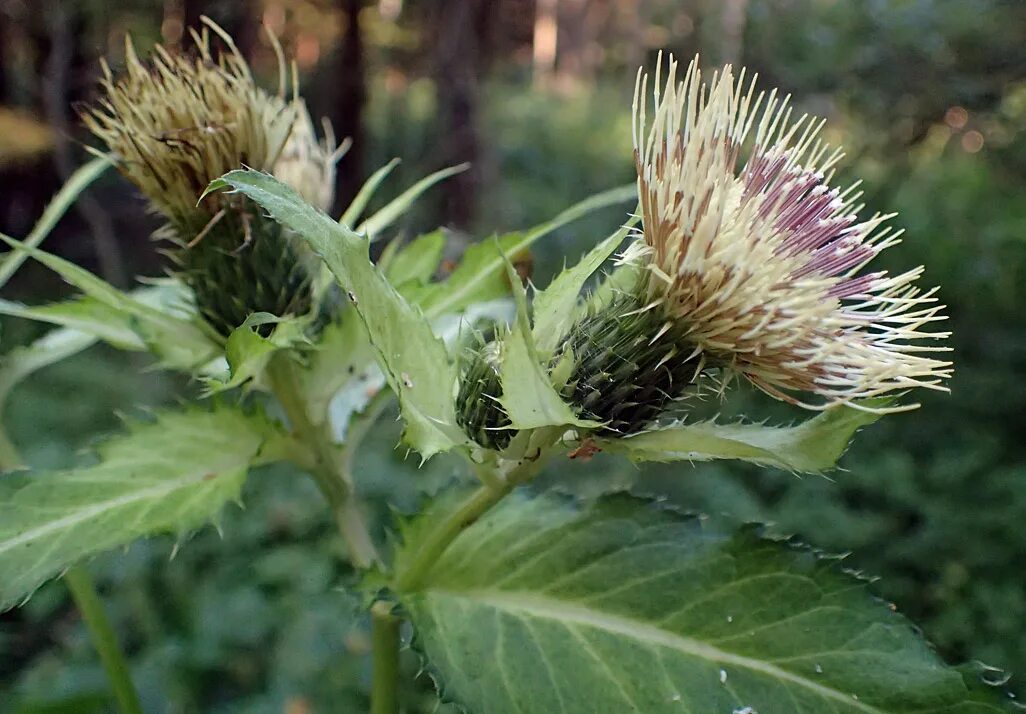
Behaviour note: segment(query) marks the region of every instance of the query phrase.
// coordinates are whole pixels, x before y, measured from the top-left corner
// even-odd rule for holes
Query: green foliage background
[[[562,464],[545,478],[563,488],[593,496],[612,485],[668,494],[684,508],[767,522],[829,551],[850,551],[848,565],[880,577],[876,590],[919,624],[948,660],[980,659],[1019,674],[1010,686],[1026,694],[1026,419],[1026,282],[1026,8],[1019,2],[934,0],[852,3],[811,0],[750,0],[742,56],[765,80],[794,93],[801,107],[830,116],[828,137],[849,149],[840,180],[862,178],[873,210],[898,211],[907,239],[883,258],[891,269],[926,264],[926,284],[939,284],[950,311],[956,369],[950,396],[926,395],[921,411],[886,418],[861,434],[830,480],[738,465],[650,466],[640,470],[602,454],[588,464]],[[245,511],[229,509],[219,530],[206,529],[173,552],[171,539],[154,539],[99,559],[92,565],[128,649],[146,705],[158,711],[171,700],[175,711],[359,711],[365,709],[369,682],[368,639],[353,602],[339,588],[347,576],[335,556],[339,543],[313,484],[299,474],[282,479],[261,471],[246,484]],[[612,57],[596,83],[564,97],[534,91],[517,71],[500,63],[481,88],[481,133],[494,179],[481,192],[475,236],[536,223],[584,196],[631,180],[628,110],[633,71]],[[196,392],[196,386],[158,372],[140,372],[146,361],[101,347],[37,374],[15,392],[5,420],[33,466],[64,467],[101,434],[117,426],[116,411],[166,403]],[[0,711],[103,711],[103,673],[61,584],[48,584],[23,608],[0,616]],[[386,90],[385,70],[371,63],[367,165],[376,166],[397,154],[405,159],[397,173],[411,178],[428,172],[437,122],[430,81],[412,81],[401,94]],[[443,456],[421,469],[394,450],[399,428],[386,415],[361,456],[360,485],[385,518],[386,499],[404,509],[462,473],[462,466]],[[608,212],[561,231],[535,249],[535,281],[545,285],[567,255],[575,258],[624,217]],[[685,56],[701,47],[713,62],[718,47],[710,19],[687,34],[667,30],[664,44]],[[703,405],[706,410],[758,412],[787,420],[797,415],[741,390],[725,404]],[[651,2],[643,6],[652,27],[673,28],[673,3]],[[445,219],[429,201],[405,228],[407,236]],[[4,320],[3,350],[26,341],[34,328]],[[412,709],[435,706],[428,681],[404,694]],[[394,52],[391,35],[372,31],[371,59]],[[966,108],[967,124],[946,122],[951,107]],[[693,3],[698,21],[715,15],[701,3]],[[972,150],[976,131],[986,140],[979,151]]]

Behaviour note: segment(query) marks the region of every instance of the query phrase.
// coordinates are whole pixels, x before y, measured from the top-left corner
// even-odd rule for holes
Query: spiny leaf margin
[[[583,507],[563,498],[520,491],[463,532],[434,567],[428,580],[414,591],[397,593],[399,604],[415,625],[414,646],[443,698],[471,712],[545,711],[583,714],[596,711],[676,712],[753,710],[810,714],[826,711],[907,714],[979,714],[1013,711],[1016,705],[997,688],[981,680],[979,668],[947,668],[904,618],[868,593],[867,581],[839,568],[837,560],[790,541],[767,538],[756,525],[728,534],[704,517],[688,516],[662,504],[618,493]],[[425,518],[445,517],[457,499],[444,497],[402,530],[400,552],[415,546]],[[654,648],[672,649],[681,642],[688,643],[694,661],[673,663]],[[685,632],[658,642],[650,631],[661,627]],[[683,599],[689,606],[677,613],[663,611]],[[606,612],[591,618],[575,617],[587,608]],[[635,625],[644,636],[629,640]],[[807,610],[795,606],[795,598],[804,599]],[[507,652],[502,642],[520,643]],[[545,644],[545,627],[553,637]]]

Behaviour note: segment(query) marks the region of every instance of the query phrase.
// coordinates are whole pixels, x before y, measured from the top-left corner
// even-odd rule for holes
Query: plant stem
[[[308,406],[302,396],[301,384],[296,365],[287,353],[281,353],[271,358],[266,372],[270,386],[285,412],[294,436],[309,453],[304,465],[314,478],[333,511],[337,524],[346,543],[354,566],[365,569],[378,562],[379,558],[360,506],[353,496],[351,479],[342,450],[335,444],[327,421],[317,424],[310,416]]]
[[[401,620],[391,613],[391,605],[384,601],[376,601],[371,608],[373,667],[371,701],[371,714],[399,714],[397,693],[398,681],[400,635]]]
[[[89,630],[122,714],[142,714],[142,708],[130,677],[127,664],[107,615],[89,574],[79,565],[67,571],[64,578],[72,595]]]
[[[423,544],[418,550],[414,560],[409,568],[396,575],[396,587],[398,591],[405,592],[419,587],[431,568],[454,539],[467,527],[475,522],[487,511],[512,490],[515,484],[503,481],[500,485],[484,485],[472,492],[455,511],[436,528],[429,533]]]
[[[396,572],[394,581],[395,589],[401,593],[419,588],[430,570],[456,537],[518,486],[531,480],[539,471],[548,456],[548,447],[557,442],[563,430],[557,426],[537,430],[525,450],[532,456],[514,460],[487,460],[474,466],[482,485],[474,491],[426,536],[409,566],[404,570]]]

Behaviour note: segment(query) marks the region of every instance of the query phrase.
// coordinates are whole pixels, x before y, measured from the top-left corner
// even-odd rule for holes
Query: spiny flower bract
[[[830,186],[833,167],[842,155],[818,138],[824,122],[804,115],[795,120],[788,99],[756,91],[756,80],[746,81],[744,69],[736,79],[729,65],[704,84],[696,58],[678,80],[678,64],[671,58],[665,83],[660,80],[662,57],[654,81],[655,112],[650,126],[647,118],[648,76],[640,71],[635,89],[633,132],[642,224],[641,236],[621,258],[646,268],[645,307],[684,327],[684,340],[707,357],[710,365],[736,370],[769,395],[817,410],[916,386],[943,389],[942,380],[950,375],[950,364],[927,354],[945,348],[920,344],[920,340],[944,338],[948,334],[924,332],[925,325],[943,319],[932,289],[924,292],[914,285],[922,267],[892,276],[884,271],[859,273],[879,252],[896,243],[901,232],[885,225],[892,216],[878,214],[860,221],[857,184],[843,191]],[[799,393],[815,395],[812,402]]]

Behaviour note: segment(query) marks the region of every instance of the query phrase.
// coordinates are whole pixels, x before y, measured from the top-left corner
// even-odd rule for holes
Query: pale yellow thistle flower
[[[126,40],[126,69],[117,79],[104,63],[101,98],[82,116],[87,126],[106,146],[122,171],[168,221],[158,234],[175,246],[167,251],[176,272],[192,290],[200,312],[216,330],[226,337],[256,311],[280,316],[307,314],[317,308],[313,291],[314,257],[301,241],[277,224],[253,203],[238,195],[215,193],[196,203],[211,181],[232,170],[247,167],[274,174],[317,207],[327,211],[334,199],[335,165],[347,145],[337,148],[329,126],[325,125],[325,138],[319,140],[304,103],[299,99],[295,65],[292,69],[292,97],[285,97],[288,72],[280,45],[270,36],[279,63],[279,88],[274,95],[257,86],[248,65],[229,35],[205,17],[203,30],[192,34],[194,49],[187,53],[172,53],[158,45],[147,63],[140,61],[130,40]]]
[[[130,38],[126,38],[126,65],[124,74],[116,78],[104,61],[103,96],[82,116],[86,126],[107,145],[123,173],[144,193],[158,211],[173,220],[186,220],[194,215],[197,199],[213,179],[243,166],[270,172],[291,183],[303,196],[320,207],[327,207],[333,198],[334,166],[340,154],[329,131],[326,139],[318,141],[305,106],[295,93],[290,99],[285,96],[286,67],[276,41],[274,47],[279,56],[280,76],[278,93],[271,94],[257,86],[248,65],[229,35],[205,17],[202,32],[191,31],[195,50],[190,53],[172,53],[158,44],[148,64],[139,60]],[[225,197],[209,196],[206,212],[213,215]],[[214,54],[211,33],[219,37],[226,51]]]
[[[829,186],[833,167],[843,154],[817,137],[824,121],[803,115],[795,120],[788,99],[758,91],[743,69],[736,80],[729,65],[704,84],[696,57],[679,80],[677,63],[671,57],[664,85],[658,69],[654,81],[655,115],[647,124],[648,76],[639,70],[634,99],[633,135],[643,229],[622,259],[648,268],[646,310],[660,309],[683,330],[684,339],[712,363],[731,368],[774,397],[811,409],[822,409],[917,386],[943,390],[942,380],[950,376],[952,364],[929,355],[947,348],[920,343],[947,337],[949,333],[925,331],[926,325],[944,319],[932,289],[924,292],[914,285],[923,267],[892,276],[885,271],[859,273],[882,250],[897,243],[901,232],[884,224],[894,215],[876,215],[861,221],[857,183],[843,191]],[[810,401],[797,392],[819,397]]]
[[[304,200],[324,211],[329,211],[334,199],[336,164],[352,143],[348,138],[337,148],[331,126],[326,120],[323,124],[324,138],[318,140],[313,123],[305,106],[300,102],[296,107],[296,118],[290,135],[271,171],[276,178],[294,188]]]

